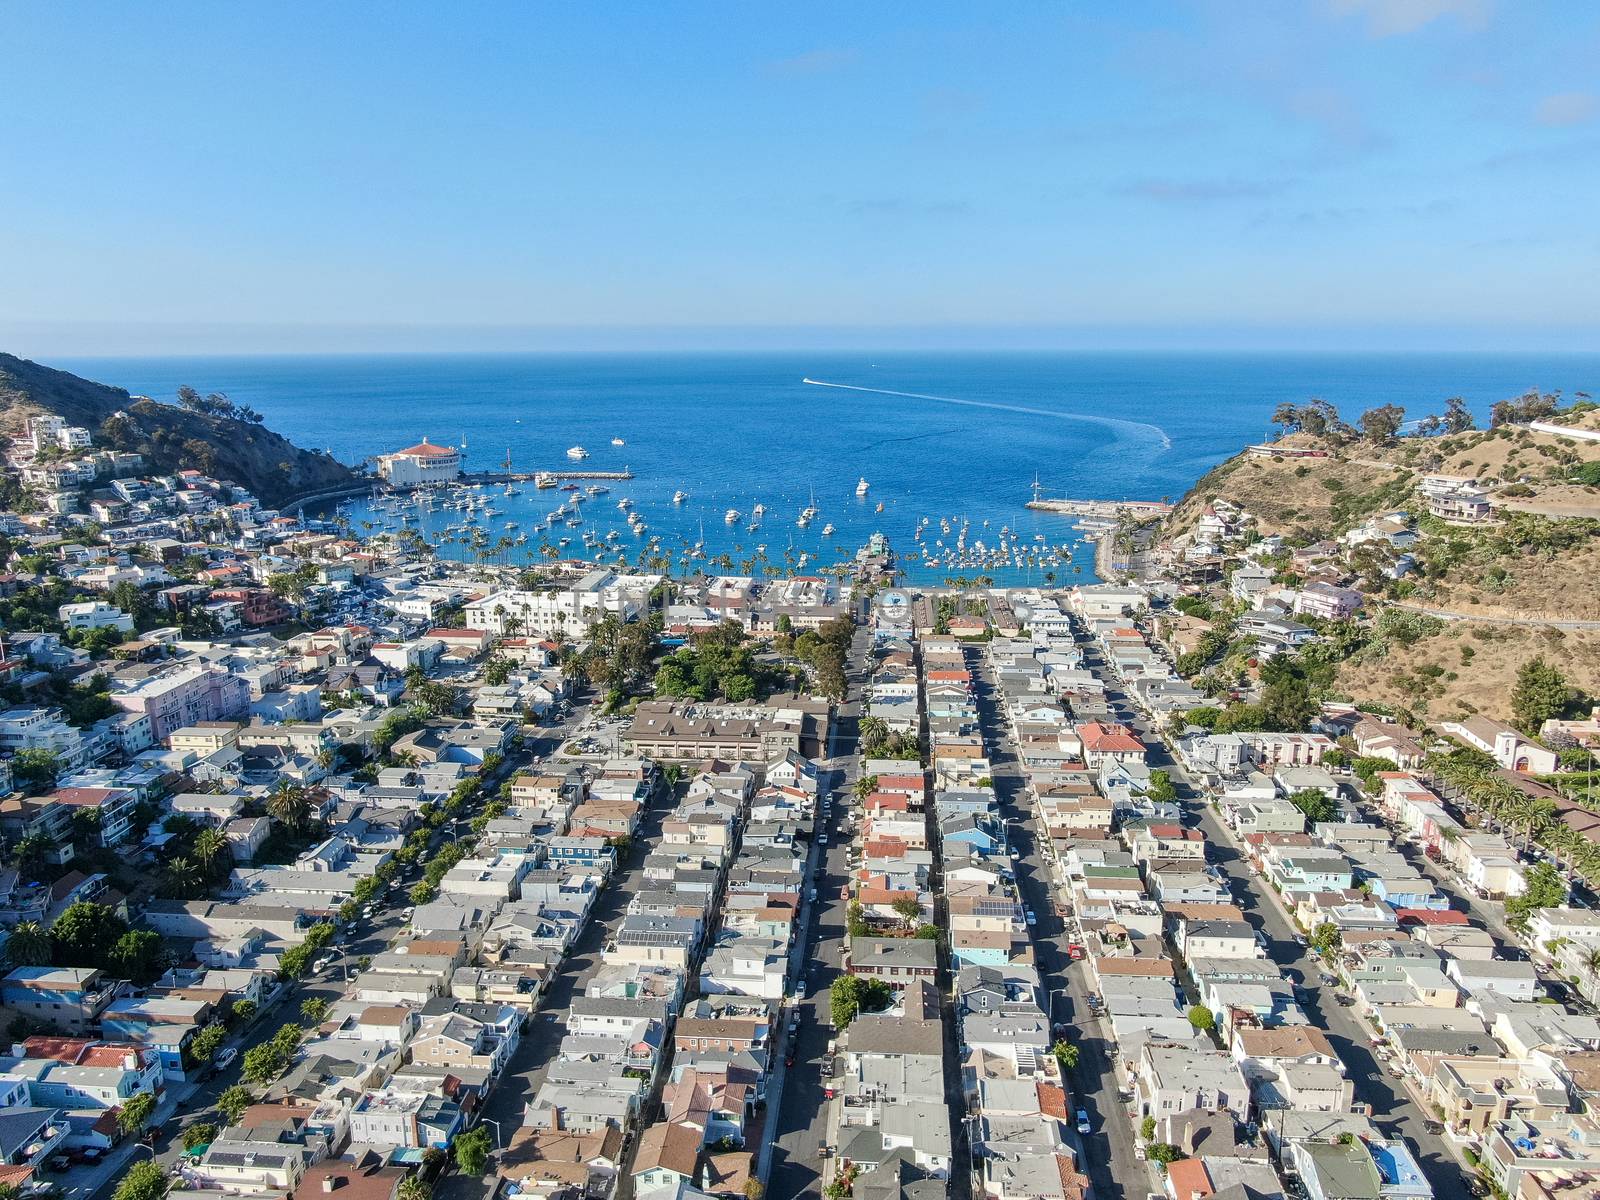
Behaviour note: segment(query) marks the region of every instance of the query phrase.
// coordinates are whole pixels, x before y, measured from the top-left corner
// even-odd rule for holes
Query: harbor
[[[1091,573],[1102,518],[1085,517],[1070,531],[1060,530],[1051,516],[1026,512],[1022,495],[1005,504],[960,510],[910,509],[904,494],[882,491],[862,472],[823,490],[799,480],[770,479],[754,494],[732,492],[706,479],[648,472],[638,481],[631,467],[592,470],[579,461],[568,469],[524,470],[464,471],[460,448],[425,440],[377,459],[381,480],[367,498],[344,497],[333,518],[370,535],[400,535],[432,545],[440,555],[508,564],[563,560],[687,576],[715,568],[757,576],[795,576],[844,568],[867,539],[881,535],[897,545],[900,570],[911,581],[930,583],[964,581],[982,586],[1028,584],[1046,586]]]

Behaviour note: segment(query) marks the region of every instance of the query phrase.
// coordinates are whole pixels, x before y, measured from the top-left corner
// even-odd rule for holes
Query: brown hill
[[[209,414],[131,396],[128,392],[0,352],[0,430],[13,436],[23,431],[30,415],[52,413],[92,431],[97,446],[141,453],[156,474],[192,468],[251,489],[268,507],[276,507],[291,499],[359,484],[361,476],[323,452],[305,450],[252,420]]]

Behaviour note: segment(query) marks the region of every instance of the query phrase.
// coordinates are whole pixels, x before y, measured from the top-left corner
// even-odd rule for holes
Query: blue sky
[[[1600,5],[1497,0],[1230,0],[1214,3],[405,4],[127,5],[16,0],[0,8],[5,77],[0,124],[8,165],[0,212],[0,345],[26,353],[808,345],[1600,349],[1600,223],[1593,215],[1600,174]]]

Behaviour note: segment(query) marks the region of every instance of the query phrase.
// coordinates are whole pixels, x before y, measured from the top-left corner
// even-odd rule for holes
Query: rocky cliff
[[[97,446],[142,453],[155,474],[191,468],[247,487],[267,505],[276,507],[293,498],[357,485],[362,477],[327,454],[305,450],[253,420],[201,412],[131,396],[126,390],[95,382],[0,352],[0,430],[15,437],[26,429],[28,416],[50,412],[92,431]]]

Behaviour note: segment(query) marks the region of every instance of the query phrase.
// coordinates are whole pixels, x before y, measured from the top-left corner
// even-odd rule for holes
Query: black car
[[[1440,1122],[1433,1120],[1425,1120],[1423,1124],[1425,1132],[1431,1135],[1441,1135],[1444,1131],[1444,1125]]]

